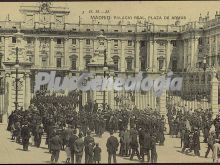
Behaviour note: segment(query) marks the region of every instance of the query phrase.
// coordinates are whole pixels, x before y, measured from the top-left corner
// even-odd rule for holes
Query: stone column
[[[148,44],[148,66],[151,72],[152,70],[153,72],[153,55],[154,51],[153,48],[154,50],[153,45],[153,41],[150,41],[146,44]]]
[[[209,61],[208,59],[208,65],[211,66],[211,62],[212,50],[212,43],[213,43],[211,39],[211,37],[209,37],[209,54],[208,52],[209,56],[208,55],[209,59],[208,57]]]
[[[193,67],[194,67],[195,51],[195,39],[191,39],[191,59],[190,66]]]
[[[31,95],[30,84],[30,73],[26,73],[25,76],[25,81],[24,79],[25,83],[25,93],[24,100],[25,98],[24,103],[24,109],[27,109],[30,104],[31,97],[30,93]]]
[[[125,40],[122,40],[121,43],[121,56],[120,60],[121,68],[121,72],[125,72],[125,44],[126,44]]]
[[[4,61],[7,61],[7,59],[9,56],[9,37],[5,37],[4,46],[4,52],[5,50],[4,55]]]
[[[83,41],[81,38],[79,41],[79,50],[80,48],[79,53],[79,66],[78,64],[79,68],[79,71],[82,71],[84,68],[83,53]]]
[[[161,115],[165,115],[165,117],[167,112],[166,107],[166,91],[164,88],[163,91],[159,99],[159,103],[160,113]]]
[[[135,46],[135,72],[139,72],[140,68],[140,42],[141,41],[137,40]]]
[[[157,56],[158,58],[157,51],[157,43],[155,40],[153,43],[153,53],[152,57],[153,61],[153,69],[154,73],[156,71],[158,71],[158,63]]]
[[[34,57],[34,63],[36,67],[39,67],[40,66],[40,62],[39,58],[40,54],[40,43],[39,38],[35,38],[35,51],[34,49],[35,55],[34,54],[35,59]]]
[[[55,54],[55,49],[54,51],[55,45],[54,38],[51,38],[50,44],[50,48],[49,61],[49,66],[51,67],[55,67],[55,60],[54,62]]]
[[[6,118],[6,120],[11,113],[12,111],[12,102],[13,104],[12,95],[12,82],[11,75],[10,73],[6,73],[5,76],[6,77],[5,80],[5,93],[6,91],[5,96],[5,101],[4,99],[5,107],[6,111],[4,119],[5,118]]]
[[[164,67],[169,68],[170,61],[172,50],[172,46],[169,40],[168,39],[166,50],[166,66]]]
[[[194,43],[194,57],[193,66],[195,67],[198,60],[198,55],[199,41],[198,43],[199,39],[197,38],[195,38]]]
[[[218,55],[218,35],[216,35],[215,38],[215,66],[218,66],[218,57],[217,59]]]
[[[70,41],[69,38],[65,38],[64,49],[64,67],[68,67],[69,69],[70,65],[70,61],[69,54],[70,56],[69,51],[69,45]]]
[[[213,112],[213,116],[215,119],[216,115],[217,113],[218,115],[218,79],[216,78],[216,74],[215,69],[212,74],[211,87],[211,107]]]
[[[108,40],[107,43],[107,61],[112,61],[111,56],[111,40]]]

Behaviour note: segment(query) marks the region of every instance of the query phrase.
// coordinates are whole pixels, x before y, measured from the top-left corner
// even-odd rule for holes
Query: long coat
[[[26,125],[22,127],[21,131],[22,143],[25,144],[29,143],[30,134],[30,130],[28,126]]]
[[[69,146],[71,151],[74,151],[74,146],[75,142],[78,138],[78,136],[74,134],[70,136],[69,141]]]
[[[151,147],[151,137],[149,133],[147,131],[144,136],[144,141],[143,148],[148,149],[152,148]]]
[[[111,154],[115,154],[118,149],[119,143],[117,138],[113,136],[111,136],[107,139],[106,148],[107,146],[107,151]]]
[[[50,148],[52,151],[56,151],[59,150],[57,151],[61,150],[62,145],[62,141],[60,137],[57,135],[53,137],[50,139]]]
[[[78,140],[77,138],[74,144],[74,150],[76,155],[83,155],[84,147],[84,142],[82,138],[78,138]]]

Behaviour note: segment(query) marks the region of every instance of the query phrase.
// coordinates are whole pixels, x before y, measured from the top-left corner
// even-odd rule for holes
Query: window
[[[42,57],[42,67],[46,67],[47,65],[47,58],[46,57]]]
[[[114,30],[114,32],[118,32],[118,30]]]
[[[16,43],[16,37],[12,37],[12,43]]]
[[[128,46],[132,46],[132,41],[130,40],[128,40]]]
[[[145,45],[145,41],[141,41],[140,44],[141,47],[144,47]]]
[[[57,39],[57,44],[61,44],[61,39],[59,39],[61,38]]]
[[[85,66],[88,67],[86,66],[90,63],[90,59],[87,58],[85,61]]]
[[[76,31],[75,27],[74,29],[73,27],[72,31]]]
[[[57,58],[57,59],[56,63],[57,67],[62,67],[61,64],[61,58]]]
[[[132,32],[132,30],[128,30],[128,32]]]
[[[2,42],[2,37],[0,37],[0,42]]]
[[[146,64],[145,60],[141,60],[141,71],[145,71],[146,69]]]
[[[104,29],[99,30],[103,32],[104,32]]]
[[[72,39],[72,44],[75,45],[76,45],[76,39]]]
[[[27,44],[31,44],[31,40],[32,42],[31,38],[27,38]]]
[[[118,50],[116,49],[114,49],[114,53],[118,54],[116,53],[118,53]]]
[[[86,31],[90,31],[90,29],[86,29]]]
[[[118,40],[114,40],[114,46],[118,46]]]
[[[129,59],[127,61],[127,70],[130,70],[128,71],[132,70],[132,61],[133,60]]]
[[[118,71],[118,59],[113,59],[113,60],[115,67],[115,71]]]
[[[175,48],[176,46],[176,41],[171,41],[172,44]]]
[[[175,71],[173,72],[177,71],[177,60],[175,58],[172,62],[172,71]]]
[[[199,45],[202,45],[202,38],[200,38],[198,39]]]
[[[72,60],[71,68],[72,70],[76,70],[76,59],[74,57]]]
[[[86,39],[86,45],[90,45],[90,39]]]

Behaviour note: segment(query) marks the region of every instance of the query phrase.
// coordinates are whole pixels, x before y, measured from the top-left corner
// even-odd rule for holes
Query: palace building
[[[158,25],[148,22],[132,24],[95,24],[70,23],[65,21],[70,12],[68,8],[60,7],[55,7],[48,3],[43,2],[35,6],[21,6],[20,11],[23,16],[23,20],[15,21],[9,20],[0,22],[0,72],[1,76],[0,91],[0,114],[7,117],[15,108],[16,88],[16,47],[18,47],[18,58],[19,62],[18,75],[18,105],[24,107],[24,109],[28,108],[34,89],[35,76],[38,72],[47,71],[45,72],[55,71],[60,76],[79,76],[82,72],[93,71],[98,74],[103,74],[104,61],[92,62],[93,58],[97,55],[98,49],[100,45],[99,36],[101,31],[104,38],[103,42],[106,52],[107,64],[112,64],[106,71],[109,75],[126,77],[135,75],[141,71],[145,74],[155,77],[172,70],[173,72],[186,77],[184,84],[184,93],[189,94],[189,86],[205,88],[202,84],[209,83],[211,74],[203,75],[203,67],[204,57],[206,57],[208,67],[214,66],[217,70],[220,65],[220,13],[217,12],[214,19],[210,19],[208,14],[204,17],[200,16],[198,21],[188,23],[181,26],[179,21],[171,25]],[[127,93],[106,92],[106,102],[113,107],[117,104],[115,100],[116,97],[122,96],[126,102],[132,94],[134,103],[139,108],[144,108],[150,105],[151,107],[158,108],[164,113],[166,113],[166,93],[159,98],[154,95],[153,92]],[[82,105],[90,98],[96,100],[101,104],[103,96],[102,92],[98,92],[94,94],[82,93]],[[209,69],[205,72],[209,73]],[[46,86],[41,87],[46,89]]]

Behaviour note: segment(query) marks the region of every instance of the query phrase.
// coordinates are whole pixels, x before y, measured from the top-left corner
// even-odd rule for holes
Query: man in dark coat
[[[80,164],[82,159],[84,148],[84,142],[82,136],[83,138],[83,134],[81,133],[79,133],[79,137],[80,138],[76,139],[74,146],[74,149],[76,157],[76,163],[79,164]]]
[[[199,140],[200,135],[198,129],[199,128],[196,128],[194,133],[193,136],[193,140],[194,148],[193,146],[194,150],[194,154],[197,156],[200,156],[200,151],[199,153],[200,147],[200,138]]]
[[[55,136],[53,136],[50,140],[50,148],[52,153],[51,158],[51,163],[54,163],[54,159],[56,164],[57,163],[59,158],[59,154],[62,147],[62,142],[61,138],[60,138],[58,133],[56,133]]]
[[[22,139],[23,149],[24,151],[28,151],[29,140],[30,136],[30,131],[28,125],[27,121],[26,123],[25,121],[24,125],[21,130],[21,135]]]
[[[143,149],[141,153],[142,161],[143,163],[144,161],[145,152],[147,155],[147,162],[150,162],[150,155],[151,141],[151,137],[149,131],[146,131],[144,135],[143,145]]]
[[[95,145],[95,141],[93,137],[91,137],[90,133],[91,135],[91,133],[90,129],[87,133],[87,135],[84,139],[85,151],[85,163],[89,163],[89,160],[93,159],[91,157],[91,156],[89,148],[89,144],[92,143],[93,147]]]
[[[151,163],[157,163],[157,156],[156,145],[156,140],[157,142],[156,137],[156,136],[154,133],[151,137]]]
[[[140,160],[140,154],[138,148],[138,133],[136,129],[135,128],[131,128],[130,133],[131,140],[130,145],[132,150],[131,153],[130,160],[133,160],[133,157],[135,153],[136,153],[139,160]]]
[[[145,132],[143,128],[141,126],[139,129],[138,135],[139,133],[139,138],[140,152],[141,157],[143,154],[142,154],[144,150],[143,151],[144,142],[144,138]]]
[[[77,134],[76,136],[77,130],[73,130],[73,134],[70,136],[69,141],[69,145],[71,153],[71,163],[74,163],[75,149],[74,148],[75,142],[78,138]]]
[[[37,125],[36,128],[35,134],[34,138],[35,144],[38,148],[40,147],[42,135],[43,133],[43,129],[41,125]]]
[[[118,149],[119,144],[118,139],[114,136],[113,135],[113,131],[111,131],[110,133],[110,137],[107,139],[106,148],[107,146],[108,158],[108,164],[111,164],[111,159],[113,156],[113,160],[114,164],[117,163],[116,160],[116,152]]]

